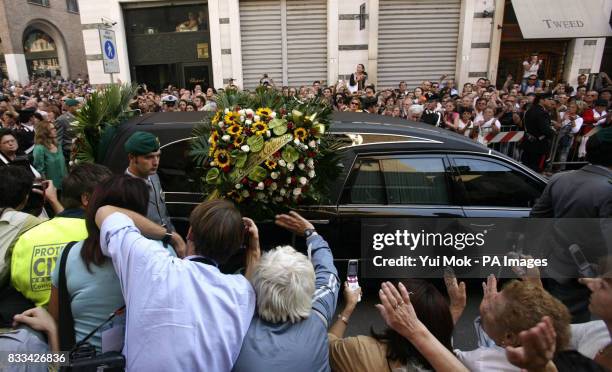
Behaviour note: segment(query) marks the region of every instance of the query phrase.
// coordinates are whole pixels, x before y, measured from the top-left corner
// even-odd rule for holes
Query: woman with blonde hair
[[[54,124],[46,120],[42,120],[35,128],[35,145],[33,151],[33,164],[37,171],[45,178],[51,180],[58,190],[61,190],[62,185],[62,181],[67,172],[66,168],[65,159],[61,150],[57,145],[57,131]]]

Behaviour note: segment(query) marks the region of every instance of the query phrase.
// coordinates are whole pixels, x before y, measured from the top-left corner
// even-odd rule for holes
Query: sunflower
[[[214,159],[216,164],[219,168],[224,168],[224,167],[229,165],[230,163],[230,157],[227,151],[222,149],[220,149],[215,151],[214,155]]]
[[[276,167],[277,163],[273,160],[266,160],[265,163],[266,167],[271,170],[274,170]]]
[[[233,124],[227,129],[227,133],[228,133],[232,136],[239,136],[242,132],[242,128],[241,126],[237,124]]]
[[[294,137],[302,141],[307,137],[308,133],[308,131],[304,128],[301,127],[294,130]]]
[[[234,138],[233,144],[238,148],[240,148],[245,142],[245,137],[243,136],[238,136]]]
[[[212,144],[211,144],[209,148],[208,157],[212,157],[213,156],[216,149],[217,148],[216,143]]]
[[[253,123],[253,127],[252,127],[255,132],[256,135],[262,135],[266,133],[268,129],[268,128],[267,124],[261,121],[260,121]]]
[[[217,124],[221,117],[221,112],[219,111],[217,111],[213,117],[211,121],[212,124]]]
[[[272,111],[270,108],[266,107],[262,108],[257,109],[256,114],[258,116],[265,118],[269,117],[271,115]]]
[[[209,138],[209,143],[212,145],[210,146],[215,145],[215,147],[218,142],[219,135],[218,134],[216,131],[214,131]]]
[[[239,203],[242,202],[244,198],[243,198],[241,194],[235,190],[233,190],[228,193],[227,192],[227,197],[228,197],[234,200]]]
[[[227,124],[233,124],[238,122],[240,117],[239,113],[231,111],[227,113],[226,113],[224,118],[224,122]]]

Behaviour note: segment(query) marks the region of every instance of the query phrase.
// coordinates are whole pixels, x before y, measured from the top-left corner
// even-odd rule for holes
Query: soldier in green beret
[[[123,146],[128,155],[129,165],[125,173],[131,176],[143,179],[147,184],[149,188],[149,202],[147,216],[149,219],[167,228],[168,232],[175,231],[167,211],[159,178],[157,171],[159,164],[161,152],[159,139],[154,135],[150,133],[142,131],[135,131],[128,139]]]

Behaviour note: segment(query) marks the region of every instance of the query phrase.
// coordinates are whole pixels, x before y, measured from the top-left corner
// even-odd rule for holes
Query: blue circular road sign
[[[112,42],[113,41],[107,40],[104,44],[104,53],[105,53],[107,58],[110,59],[114,59],[115,55],[115,48]]]

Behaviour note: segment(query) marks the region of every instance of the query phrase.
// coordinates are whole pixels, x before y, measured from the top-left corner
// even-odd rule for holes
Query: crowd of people
[[[0,333],[0,351],[43,352],[88,348],[95,353],[110,356],[130,370],[294,371],[499,371],[612,370],[612,267],[602,263],[600,277],[580,280],[591,293],[589,311],[597,320],[572,324],[572,313],[553,291],[546,291],[537,272],[523,273],[521,279],[509,281],[499,290],[495,276],[487,278],[477,320],[478,349],[460,350],[453,346],[453,331],[467,303],[466,285],[450,274],[445,278],[446,294],[424,279],[383,282],[378,293],[378,310],[388,328],[371,334],[348,337],[345,333],[362,292],[342,284],[333,260],[333,250],[310,222],[294,212],[278,215],[274,223],[305,240],[306,250],[284,245],[264,252],[260,248],[258,226],[227,200],[204,201],[192,211],[186,236],[177,233],[169,220],[157,174],[160,157],[159,141],[149,132],[135,132],[125,143],[129,164],[123,175],[115,175],[103,165],[85,163],[66,166],[72,143],[70,126],[94,87],[83,80],[38,79],[23,86],[4,81],[0,101],[0,323],[12,330]],[[366,71],[360,64],[348,82],[325,88],[318,82],[297,89],[280,87],[289,99],[325,98],[335,110],[387,115],[417,121],[454,131],[475,139],[506,127],[523,128],[528,135],[522,152],[525,163],[538,170],[555,133],[578,135],[587,126],[606,128],[610,122],[607,112],[612,89],[587,90],[582,76],[576,89],[561,83],[552,89],[536,82],[508,80],[500,90],[485,79],[464,86],[460,93],[451,79],[427,83],[410,91],[404,82],[395,89],[378,90],[368,84]],[[178,89],[170,86],[158,95],[141,86],[131,107],[142,112],[216,110],[215,89]],[[612,140],[612,129],[601,129],[586,145],[593,168],[611,170],[609,151]],[[225,264],[238,254],[245,255],[240,273],[224,273]],[[551,214],[558,202],[546,191],[538,213]],[[264,76],[260,85],[275,89],[273,81]],[[342,310],[336,309],[340,291],[344,297]],[[588,205],[589,211],[604,211],[600,205]],[[558,177],[547,190],[563,183]]]

